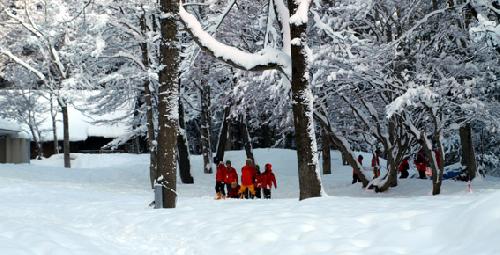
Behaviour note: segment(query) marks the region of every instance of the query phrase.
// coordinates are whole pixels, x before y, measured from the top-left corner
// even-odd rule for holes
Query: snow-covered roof
[[[68,105],[68,110],[69,132],[70,141],[83,141],[90,137],[118,138],[130,133],[131,126],[128,124],[133,116],[132,111],[133,107],[131,103],[119,106],[102,115],[93,115],[88,110],[93,110],[96,106],[92,103],[90,98],[96,95],[97,91],[76,91],[72,96],[71,101]],[[42,121],[38,128],[41,132],[41,140],[46,142],[53,141],[52,120],[50,110],[46,111],[37,117],[37,121]],[[56,130],[58,140],[63,140],[63,130],[62,115],[59,111],[56,118]],[[27,124],[17,124],[18,130],[22,130],[25,136],[32,137]],[[40,97],[37,102],[47,106],[44,108],[50,109],[48,97]]]
[[[22,127],[14,122],[10,121],[0,118],[0,133],[5,132],[18,132],[22,131]]]

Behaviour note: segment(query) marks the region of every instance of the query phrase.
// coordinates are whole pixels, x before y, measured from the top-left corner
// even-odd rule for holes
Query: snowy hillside
[[[333,174],[322,178],[329,197],[310,199],[301,202],[297,201],[298,189],[294,150],[255,150],[256,159],[260,164],[272,162],[278,181],[278,188],[273,194],[274,200],[214,200],[214,175],[203,175],[201,168],[202,158],[193,156],[195,185],[179,185],[178,208],[173,210],[154,210],[148,207],[153,195],[148,188],[148,155],[118,154],[76,154],[72,169],[61,168],[62,160],[57,158],[34,162],[30,165],[0,165],[0,254],[309,254],[500,254],[500,246],[496,240],[500,231],[500,181],[491,177],[473,182],[473,193],[468,193],[465,183],[448,181],[443,184],[443,194],[436,197],[430,196],[431,182],[427,180],[408,179],[386,193],[378,194],[363,190],[360,185],[350,185],[352,169],[339,165],[338,154],[333,153]],[[227,156],[239,170],[244,160],[244,152],[228,152]]]

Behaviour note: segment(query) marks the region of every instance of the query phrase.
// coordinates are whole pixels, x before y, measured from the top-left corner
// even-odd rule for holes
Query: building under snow
[[[70,151],[71,153],[100,152],[103,147],[115,140],[125,140],[123,145],[116,147],[117,151],[124,152],[130,152],[136,149],[130,147],[136,144],[126,142],[131,136],[131,128],[130,124],[133,117],[133,105],[129,102],[113,104],[108,110],[97,113],[94,111],[99,111],[100,106],[98,100],[100,99],[95,97],[98,93],[97,91],[73,91],[71,94],[71,102],[68,106]],[[44,157],[49,157],[55,153],[52,120],[50,113],[49,106],[48,95],[37,97],[37,103],[43,108],[47,110],[36,115],[37,120],[41,123],[36,127],[40,132],[40,137]],[[59,111],[56,118],[56,131],[59,148],[59,152],[62,153],[63,143],[63,130],[62,115]],[[19,124],[20,128],[25,136],[32,137],[29,127],[25,124]],[[36,157],[37,153],[37,147],[32,138],[30,149],[32,157]]]
[[[22,132],[22,128],[16,124],[0,118],[0,163],[29,163],[30,157],[30,139]]]

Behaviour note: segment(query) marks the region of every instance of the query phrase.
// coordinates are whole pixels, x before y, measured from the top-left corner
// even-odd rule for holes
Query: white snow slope
[[[193,157],[195,185],[179,185],[178,209],[169,210],[153,210],[147,206],[152,199],[152,193],[148,188],[148,155],[118,154],[103,155],[87,154],[75,154],[74,169],[64,169],[60,158],[56,157],[42,161],[35,161],[30,165],[0,165],[0,254],[180,254],[326,254],[330,255],[351,254],[452,254],[457,255],[500,254],[500,181],[490,177],[473,182],[471,193],[463,182],[444,181],[442,195],[430,196],[431,184],[429,180],[410,179],[399,182],[399,186],[386,193],[378,194],[361,189],[360,184],[350,185],[352,169],[340,165],[336,152],[333,158],[333,175],[323,176],[323,183],[329,197],[310,199],[299,202],[295,151],[263,149],[254,151],[259,164],[273,163],[278,182],[278,189],[273,191],[273,200],[214,200],[214,175],[204,175],[200,156]],[[239,169],[244,159],[244,152],[228,152],[228,157]],[[372,159],[366,154],[365,163]]]

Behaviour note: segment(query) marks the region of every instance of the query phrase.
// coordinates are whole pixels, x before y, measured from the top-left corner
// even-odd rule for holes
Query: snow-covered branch
[[[418,86],[420,87],[410,88],[403,94],[395,99],[393,102],[386,106],[386,113],[388,118],[389,118],[405,109],[408,106],[415,106],[424,105],[429,106],[434,104],[439,96],[433,92],[430,88],[423,86]]]
[[[256,53],[250,53],[222,43],[216,40],[216,39],[203,29],[201,25],[194,15],[190,14],[183,8],[181,3],[179,10],[180,19],[184,24],[187,30],[200,47],[214,57],[236,68],[249,71],[280,70],[288,75],[291,73],[291,57],[282,51],[271,48],[266,48]]]
[[[35,74],[39,79],[44,80],[45,80],[45,75],[41,72],[39,71],[23,60],[17,57],[11,52],[9,50],[5,49],[2,47],[0,47],[0,53],[8,57],[13,61],[27,69],[29,71]]]

